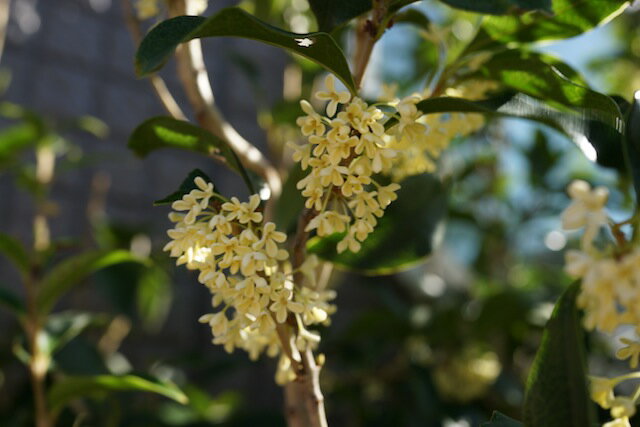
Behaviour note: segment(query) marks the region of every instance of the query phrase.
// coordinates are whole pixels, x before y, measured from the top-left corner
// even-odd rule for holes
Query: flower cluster
[[[361,244],[373,230],[385,209],[397,196],[398,184],[382,185],[374,178],[374,174],[389,172],[396,152],[385,145],[386,132],[382,121],[385,117],[382,111],[357,97],[352,98],[350,92],[336,91],[333,75],[328,75],[325,82],[328,91],[315,93],[318,99],[327,101],[326,116],[320,116],[306,100],[301,101],[301,106],[306,116],[298,118],[297,122],[308,142],[301,146],[294,146],[294,160],[300,163],[303,170],[310,169],[309,173],[296,184],[306,199],[306,208],[313,210],[315,215],[306,228],[307,232],[314,230],[319,237],[344,232],[345,236],[337,245],[337,252],[349,251],[359,252]],[[343,107],[338,113],[338,107],[341,103]]]
[[[252,195],[247,203],[234,198],[227,200],[213,191],[213,185],[198,176],[194,181],[196,188],[172,204],[173,211],[168,218],[176,225],[167,233],[171,239],[164,249],[177,259],[177,265],[185,264],[187,268],[199,272],[198,281],[207,287],[213,295],[212,306],[221,308],[216,312],[202,316],[199,321],[209,324],[214,338],[212,343],[223,345],[227,352],[232,352],[236,347],[246,350],[254,361],[263,351],[273,358],[280,354],[282,358],[288,359],[281,350],[277,327],[293,319],[297,324],[297,338],[295,344],[300,351],[317,344],[320,336],[307,330],[306,326],[328,322],[328,315],[336,310],[329,302],[335,295],[330,291],[319,291],[293,283],[293,274],[299,272],[309,282],[313,282],[317,258],[311,256],[295,271],[287,261],[289,254],[282,246],[286,240],[286,235],[276,230],[275,223],[263,221],[259,195]],[[281,359],[276,379],[282,383],[295,377],[290,369],[290,361]]]
[[[389,130],[390,135],[389,146],[396,150],[399,154],[394,161],[393,176],[396,181],[411,175],[436,171],[436,161],[454,138],[466,136],[482,128],[486,122],[481,114],[449,113],[424,115],[415,105],[424,99],[420,94],[415,94],[393,102],[399,114],[398,124]],[[495,88],[496,84],[490,81],[472,80],[456,88],[447,89],[444,95],[459,97],[472,100],[484,98],[487,92]]]
[[[604,209],[610,192],[604,187],[593,188],[585,181],[578,180],[571,183],[567,191],[572,201],[562,215],[563,227],[568,230],[584,229],[580,250],[569,250],[566,254],[565,271],[571,276],[581,280],[581,289],[577,299],[577,305],[584,310],[584,326],[588,329],[598,329],[604,332],[612,333],[618,326],[628,324],[636,326],[636,333],[640,333],[640,282],[640,250],[636,248],[628,248],[623,235],[613,226],[611,230],[620,245],[610,248],[601,249],[594,243],[602,227],[612,223]],[[592,399],[605,409],[609,409],[614,420],[605,424],[605,427],[630,427],[629,418],[635,414],[638,401],[640,397],[640,389],[631,397],[614,395],[614,387],[621,382],[633,378],[640,378],[640,371],[614,378],[592,377],[591,382],[591,391]],[[637,369],[640,356],[640,342],[622,337],[623,346],[615,355],[621,360],[629,359],[630,368]]]

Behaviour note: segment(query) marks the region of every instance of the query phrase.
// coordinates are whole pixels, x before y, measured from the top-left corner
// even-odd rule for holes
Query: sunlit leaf
[[[75,286],[79,285],[84,279],[93,273],[103,268],[120,263],[129,262],[143,263],[147,262],[125,250],[97,250],[87,252],[65,259],[51,269],[46,275],[41,283],[38,295],[37,302],[38,310],[42,313],[48,313],[60,297],[61,297]]]
[[[576,36],[610,20],[622,12],[629,2],[625,0],[551,0],[551,14],[547,11],[531,11],[518,16],[496,16],[486,17],[483,22],[483,27],[493,39],[503,42],[518,42],[523,43],[544,40],[564,39]]]
[[[256,40],[282,48],[310,59],[336,75],[352,92],[356,94],[356,88],[346,59],[340,47],[330,35],[322,32],[303,34],[291,33],[266,23],[238,8],[233,7],[221,10],[209,18],[190,16],[180,16],[162,22],[153,28],[142,41],[136,54],[136,70],[139,75],[146,75],[160,69],[168,59],[178,45],[196,38],[217,37],[238,37]]]
[[[486,14],[501,15],[511,13],[520,13],[532,10],[543,10],[549,12],[551,11],[551,0],[467,0],[439,0],[452,7],[465,10]]]
[[[89,328],[96,326],[103,326],[107,324],[109,316],[103,314],[99,314],[86,312],[65,311],[58,313],[50,314],[47,318],[47,322],[44,329],[45,337],[42,341],[44,346],[42,350],[48,354],[52,354],[60,349],[73,339]]]
[[[145,327],[152,331],[157,331],[162,325],[166,319],[170,309],[172,300],[172,289],[170,277],[164,270],[159,267],[155,266],[145,270],[137,283],[136,302],[138,313]]]
[[[145,121],[134,130],[129,139],[128,146],[139,156],[144,157],[157,149],[172,148],[193,151],[208,154],[218,154],[224,158],[231,169],[241,175],[251,192],[255,193],[253,183],[234,151],[224,141],[207,131],[188,122],[166,117],[155,117]]]
[[[73,400],[91,397],[97,398],[105,395],[111,392],[128,391],[149,392],[161,395],[183,404],[188,402],[186,395],[174,384],[151,379],[146,379],[139,376],[131,375],[120,376],[106,375],[99,375],[97,376],[70,376],[55,382],[48,392],[48,401],[52,412],[57,413]]]
[[[576,298],[580,289],[580,283],[576,282],[567,289],[557,302],[552,315],[545,328],[542,340],[529,374],[523,413],[525,425],[529,427],[582,427],[595,425],[594,405],[589,396],[584,350],[584,334],[576,304]]]
[[[378,220],[378,225],[362,244],[362,249],[357,253],[346,251],[340,254],[336,253],[336,244],[343,238],[342,233],[323,238],[314,237],[308,242],[307,251],[347,269],[359,271],[368,274],[388,274],[418,263],[430,254],[437,242],[437,234],[441,229],[446,212],[447,194],[441,183],[432,175],[424,174],[409,177],[400,183],[401,188],[398,192],[398,198],[388,206],[383,217]]]

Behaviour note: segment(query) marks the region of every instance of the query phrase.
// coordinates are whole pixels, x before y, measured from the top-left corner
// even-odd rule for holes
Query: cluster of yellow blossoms
[[[609,193],[605,187],[591,188],[587,182],[578,180],[571,183],[568,189],[572,202],[563,213],[562,218],[563,228],[570,230],[584,228],[580,250],[569,250],[566,255],[565,271],[571,276],[581,280],[581,290],[578,296],[577,305],[584,310],[584,326],[588,329],[597,329],[611,334],[619,325],[636,325],[636,333],[640,333],[640,291],[640,250],[627,248],[626,241],[619,231],[611,229],[613,233],[622,245],[601,249],[594,242],[601,228],[611,222],[604,209]],[[591,396],[602,408],[609,409],[614,420],[605,424],[605,427],[630,427],[629,420],[636,412],[636,405],[640,399],[640,385],[632,396],[614,396],[614,387],[624,381],[635,378],[640,378],[640,371],[613,378],[591,377]],[[620,360],[628,359],[632,369],[637,369],[640,356],[640,342],[622,337],[623,347],[615,354]]]
[[[197,188],[173,203],[169,219],[176,224],[167,233],[172,240],[163,248],[177,259],[177,265],[185,264],[188,269],[199,271],[198,280],[211,291],[213,307],[222,306],[218,312],[201,316],[200,321],[210,325],[214,338],[212,343],[223,345],[227,352],[232,352],[236,347],[246,350],[254,361],[263,351],[272,357],[281,355],[276,381],[284,383],[295,378],[288,357],[282,352],[276,325],[295,320],[298,331],[295,344],[300,352],[319,343],[319,335],[307,330],[306,326],[328,322],[328,315],[336,310],[329,302],[334,296],[333,291],[318,291],[298,283],[294,286],[292,274],[300,272],[311,287],[315,283],[316,257],[310,257],[295,271],[287,261],[289,254],[282,246],[288,237],[277,230],[273,222],[263,222],[259,195],[252,195],[248,202],[241,202],[235,197],[228,201],[213,191],[213,185],[198,176],[194,181]]]
[[[454,113],[430,114],[426,115],[417,109],[416,104],[424,99],[421,95],[415,94],[400,100],[394,100],[391,104],[396,106],[399,116],[397,125],[389,129],[390,138],[388,140],[389,147],[395,149],[399,154],[394,161],[392,176],[397,181],[411,175],[436,171],[436,161],[454,138],[467,136],[483,127],[486,119],[480,114]],[[488,92],[497,87],[495,82],[483,80],[471,80],[455,88],[450,88],[445,91],[446,96],[458,97],[473,100],[483,99]]]
[[[382,121],[385,117],[382,111],[357,97],[352,98],[350,92],[336,91],[333,75],[328,75],[325,82],[328,91],[315,93],[318,99],[329,101],[326,108],[326,116],[322,116],[315,111],[309,102],[302,100],[300,105],[307,116],[298,118],[297,123],[309,141],[301,146],[294,145],[293,159],[301,164],[302,169],[311,171],[296,185],[306,199],[305,207],[314,211],[315,215],[304,231],[315,231],[318,236],[327,236],[334,233],[347,233],[337,246],[338,253],[347,250],[358,252],[361,248],[361,244],[373,230],[388,205],[397,198],[396,191],[401,187],[394,183],[384,186],[377,182],[373,174],[390,172],[395,151],[387,147],[385,141],[385,128]],[[337,113],[339,104],[345,107]]]

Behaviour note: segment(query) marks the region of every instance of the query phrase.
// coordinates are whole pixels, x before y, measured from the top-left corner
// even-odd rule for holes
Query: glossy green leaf
[[[569,66],[556,58],[535,52],[529,52],[518,49],[512,49],[496,54],[481,66],[479,73],[485,77],[499,82],[503,85],[514,90],[559,106],[584,109],[591,115],[602,117],[605,122],[614,123],[622,117],[620,111],[614,100],[607,96],[589,89],[580,75]]]
[[[590,30],[620,14],[629,3],[624,0],[552,0],[551,13],[547,11],[533,11],[517,16],[493,16],[485,18],[482,26],[493,39],[503,42],[514,42],[523,43],[544,40],[550,40],[570,38]]]
[[[28,272],[30,263],[29,262],[29,257],[22,244],[16,239],[9,235],[4,233],[0,233],[0,253],[6,257],[24,274]]]
[[[109,375],[99,375],[95,376],[71,376],[55,382],[48,392],[48,401],[51,409],[54,413],[58,413],[62,409],[70,402],[74,400],[89,397],[101,397],[111,392],[120,391],[134,391],[155,393],[171,399],[183,404],[189,403],[187,397],[175,384],[142,378],[143,377],[132,375],[119,376]]]
[[[552,315],[545,328],[542,340],[529,374],[523,412],[525,425],[529,427],[582,427],[595,425],[594,405],[589,396],[584,350],[584,334],[576,304],[576,298],[580,289],[580,283],[576,282],[567,289],[557,302]]]
[[[276,206],[274,219],[278,229],[282,231],[290,232],[294,232],[296,227],[296,223],[299,215],[303,209],[305,204],[305,198],[302,196],[301,191],[296,188],[297,183],[307,175],[308,171],[303,171],[297,162],[291,169],[283,186],[282,192]]]
[[[456,8],[485,14],[500,15],[511,13],[521,13],[526,11],[537,10],[551,11],[552,0],[462,0],[439,0],[450,6]]]
[[[24,304],[21,298],[11,291],[4,285],[0,284],[0,306],[3,307],[19,317],[24,315],[26,311]]]
[[[212,182],[211,178],[199,169],[193,169],[182,182],[179,187],[176,191],[161,199],[154,201],[155,206],[167,205],[171,204],[175,201],[180,200],[186,194],[190,193],[192,190],[197,189],[197,187],[194,182],[195,178],[200,177],[207,182]]]
[[[38,310],[44,314],[48,313],[60,297],[77,285],[88,276],[99,270],[119,263],[130,262],[145,263],[146,261],[125,250],[97,250],[87,252],[65,259],[51,269],[44,278],[40,286],[37,301]]]
[[[313,237],[307,245],[308,252],[316,254],[320,257],[346,269],[359,271],[366,274],[388,274],[416,264],[430,254],[437,242],[436,235],[441,230],[446,212],[447,194],[441,183],[431,174],[423,174],[409,177],[400,183],[401,188],[398,192],[398,198],[388,206],[383,217],[378,220],[378,224],[374,230],[362,244],[362,249],[357,253],[346,251],[340,254],[336,253],[336,244],[344,236],[337,234],[324,238]]]
[[[193,151],[208,154],[217,154],[223,157],[231,169],[240,174],[251,192],[255,193],[253,183],[234,151],[224,141],[207,131],[188,122],[166,117],[155,117],[145,121],[134,130],[129,139],[128,146],[139,156],[144,157],[157,149],[172,148]]]
[[[252,39],[283,48],[293,53],[301,55],[318,64],[334,74],[355,94],[357,90],[346,59],[343,52],[336,42],[329,34],[322,32],[303,34],[291,33],[266,23],[238,8],[233,7],[221,10],[209,18],[190,16],[180,16],[162,22],[153,28],[142,41],[136,54],[136,70],[139,75],[146,75],[160,69],[168,59],[178,45],[196,38],[217,37],[225,36]]]
[[[497,411],[494,411],[490,420],[490,421],[483,423],[481,427],[523,427],[522,423],[511,418]]]

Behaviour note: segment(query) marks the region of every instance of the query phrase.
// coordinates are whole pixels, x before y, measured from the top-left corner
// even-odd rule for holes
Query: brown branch
[[[179,47],[176,52],[178,73],[194,111],[195,116],[200,125],[228,143],[246,167],[261,176],[268,183],[273,200],[278,197],[282,189],[282,184],[280,176],[277,170],[265,156],[253,145],[241,136],[224,118],[216,105],[207,70],[205,65],[200,41],[195,39]],[[169,11],[171,16],[187,15],[189,0],[170,0],[169,5]],[[269,202],[265,211],[265,217],[270,219],[273,208]]]
[[[168,114],[177,119],[182,120],[187,120],[185,115],[161,77],[154,73],[149,79],[155,93]],[[131,5],[131,0],[122,0],[122,5],[124,20],[136,46],[140,44],[142,37],[141,23]]]
[[[356,87],[360,88],[374,45],[384,32],[387,27],[383,25],[387,14],[389,0],[373,0],[373,6],[370,19],[362,18],[357,21],[356,34],[356,46],[354,54],[354,79]]]

